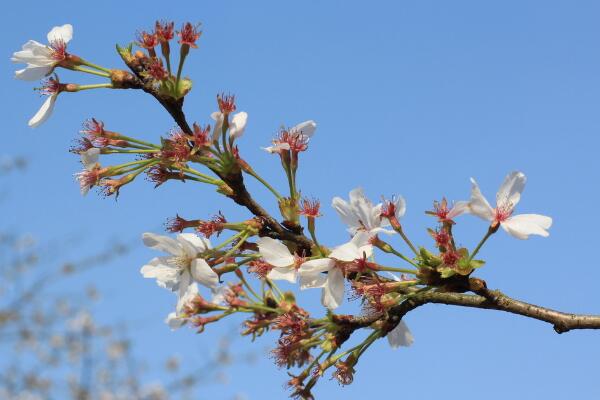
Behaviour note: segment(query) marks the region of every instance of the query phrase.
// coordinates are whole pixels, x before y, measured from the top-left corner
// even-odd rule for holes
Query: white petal
[[[272,280],[285,280],[291,283],[296,283],[297,277],[297,270],[292,266],[287,267],[276,267],[271,270],[267,275],[268,278]]]
[[[62,41],[66,44],[72,39],[73,35],[73,28],[71,24],[64,24],[66,25],[58,26],[54,27],[47,35],[48,42],[51,43],[55,41]]]
[[[313,120],[309,120],[301,123],[295,126],[289,130],[291,134],[296,133],[300,133],[304,136],[308,137],[312,137],[316,129],[317,125]]]
[[[191,267],[191,273],[193,278],[198,282],[211,289],[216,289],[219,283],[219,279],[218,275],[207,263],[204,259],[199,258],[192,260]]]
[[[365,254],[368,258],[372,253],[372,246],[368,243],[372,233],[360,231],[348,242],[333,249],[329,256],[331,258],[347,262],[362,258]]]
[[[263,147],[262,149],[272,154],[276,153],[280,153],[283,150],[289,150],[291,146],[287,143],[278,143],[274,145],[267,147]]]
[[[82,155],[81,156],[81,161],[83,165],[86,170],[90,170],[95,167],[98,162],[100,153],[100,149],[98,148],[91,148],[80,154]]]
[[[391,331],[387,334],[387,338],[390,345],[393,349],[400,347],[408,347],[412,345],[414,341],[413,335],[411,333],[408,327],[402,319],[399,324]]]
[[[212,139],[213,142],[217,142],[219,139],[222,133],[223,122],[224,120],[224,116],[221,112],[217,111],[211,114],[211,118],[216,122],[213,130]]]
[[[344,276],[342,272],[339,268],[333,268],[328,272],[327,283],[323,288],[322,297],[322,304],[329,309],[332,310],[338,307],[342,302],[344,297],[344,293],[345,281]]]
[[[28,125],[31,127],[36,127],[46,121],[50,116],[53,110],[58,94],[58,92],[49,96],[42,105],[36,114],[29,120]]]
[[[30,64],[33,66],[52,66],[56,64],[56,60],[52,58],[53,51],[47,46],[33,40],[30,40],[22,46],[22,50],[13,53],[11,61],[15,63],[21,63]]]
[[[449,211],[447,215],[447,219],[452,219],[462,214],[470,212],[469,211],[469,202],[467,201],[457,201],[452,207]]]
[[[182,239],[192,244],[195,248],[198,253],[201,253],[211,248],[211,244],[209,239],[201,237],[195,234],[191,233],[182,233],[178,235],[178,238]]]
[[[180,244],[174,239],[170,237],[147,232],[142,235],[143,241],[146,246],[160,251],[166,252],[172,255],[177,256],[183,256],[183,250]]]
[[[218,305],[222,305],[223,304],[225,300],[225,296],[229,293],[230,289],[227,285],[222,285],[217,288],[213,290],[211,302]]]
[[[29,64],[26,68],[19,70],[15,71],[15,78],[21,80],[30,81],[34,81],[42,79],[52,72],[53,66],[35,66]]]
[[[149,263],[143,266],[140,271],[144,278],[152,278],[157,280],[158,286],[172,290],[179,284],[179,273],[177,269],[168,264],[168,260],[163,257],[152,259]]]
[[[321,259],[311,260],[306,262],[301,265],[298,271],[300,278],[300,288],[302,289],[323,287],[326,283],[328,276],[322,273],[327,272],[335,267],[335,261],[328,258],[323,258]]]
[[[483,219],[490,221],[494,220],[494,211],[484,196],[483,196],[477,183],[473,178],[471,178],[472,186],[471,194],[471,198],[469,202],[469,212]]]
[[[285,267],[294,264],[295,260],[287,247],[281,242],[268,237],[261,237],[258,241],[259,252],[266,262],[276,267]]]
[[[189,270],[187,269],[186,269],[179,273],[179,283],[177,288],[178,296],[178,307],[181,299],[185,296],[189,289],[190,285],[194,284],[193,283],[193,279]]]
[[[198,287],[196,283],[190,283],[186,288],[184,293],[179,297],[176,308],[176,313],[179,317],[179,315],[183,314],[184,307],[196,297],[199,293]]]
[[[246,127],[248,116],[247,112],[239,112],[233,116],[230,122],[229,135],[233,138],[238,138],[242,136]]]
[[[172,329],[170,330],[174,330],[178,329],[186,323],[186,320],[177,316],[176,312],[170,312],[165,320],[165,323]]]
[[[360,224],[358,218],[355,214],[353,209],[351,205],[340,197],[335,197],[332,201],[332,206],[341,218],[343,223],[350,227],[351,233],[355,233],[358,228],[360,228]]]
[[[507,175],[504,180],[497,194],[497,207],[507,207],[514,208],[519,201],[526,182],[526,177],[522,172],[514,171]]]
[[[405,199],[401,196],[398,196],[395,202],[395,207],[396,211],[395,216],[399,219],[405,215],[406,209],[406,203]]]
[[[501,224],[505,231],[514,237],[521,239],[526,239],[533,234],[545,237],[549,236],[548,230],[552,224],[552,218],[546,216],[534,214],[520,214],[509,218]]]
[[[362,225],[370,230],[381,226],[381,203],[373,207],[373,204],[365,195],[362,188],[356,188],[350,192],[350,203],[359,222],[359,225]]]

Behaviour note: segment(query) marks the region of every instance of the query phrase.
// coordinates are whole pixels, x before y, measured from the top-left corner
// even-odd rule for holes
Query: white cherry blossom
[[[298,272],[300,277],[300,286],[302,290],[309,288],[322,288],[322,304],[329,309],[334,309],[340,306],[343,300],[344,295],[345,281],[344,274],[338,262],[349,262],[371,256],[373,249],[369,243],[370,235],[366,232],[360,232],[349,242],[334,248],[327,258],[322,258],[308,261],[302,264]]]
[[[515,171],[507,175],[498,192],[496,198],[496,207],[492,208],[486,199],[482,194],[478,185],[475,180],[471,178],[472,186],[471,197],[467,211],[493,224],[500,224],[505,231],[512,236],[519,239],[526,239],[533,234],[545,237],[549,236],[548,230],[552,224],[552,218],[546,216],[535,214],[527,214],[513,215],[514,209],[520,199],[521,194],[525,186],[526,178],[522,172]]]
[[[317,124],[312,120],[307,120],[287,130],[282,131],[278,137],[273,140],[273,145],[262,149],[272,154],[281,152],[287,150],[292,150],[297,152],[306,150],[309,141],[316,130]]]
[[[99,167],[99,163],[98,163],[100,152],[100,148],[90,148],[81,154],[81,161],[84,167],[83,171],[74,174],[76,180],[79,182],[81,194],[85,196],[93,185],[95,185],[99,177],[98,171]]]
[[[50,74],[59,63],[66,58],[66,44],[72,39],[73,33],[73,27],[69,24],[64,25],[55,27],[47,34],[48,46],[33,40],[30,40],[22,46],[22,50],[14,53],[10,61],[17,63],[22,63],[27,64],[25,68],[15,72],[15,78],[23,80],[38,80]]]
[[[148,247],[168,253],[170,256],[153,258],[150,262],[142,267],[140,271],[145,278],[156,278],[158,286],[177,292],[179,301],[189,296],[188,291],[194,291],[193,283],[197,282],[213,290],[217,289],[219,282],[219,278],[217,274],[199,254],[211,248],[209,241],[194,234],[188,233],[178,234],[176,239],[151,233],[143,233],[143,242]]]
[[[383,228],[390,225],[389,221],[381,216],[383,204],[381,203],[375,205],[366,197],[362,188],[356,188],[351,191],[349,195],[349,202],[339,197],[335,197],[332,202],[332,205],[342,220],[348,227],[348,231],[352,234],[362,231],[368,232],[371,236],[381,232],[389,234],[395,233],[395,231]],[[406,202],[402,196],[398,196],[392,201],[395,208],[395,216],[399,219],[406,213]]]
[[[257,242],[260,254],[267,263],[273,266],[273,268],[267,275],[268,278],[274,280],[285,280],[295,284],[297,278],[297,268],[300,258],[294,256],[287,247],[280,241],[267,237],[261,237]]]

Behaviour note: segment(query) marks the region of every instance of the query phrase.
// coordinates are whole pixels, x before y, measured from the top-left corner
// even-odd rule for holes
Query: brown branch
[[[305,236],[299,232],[292,232],[283,226],[252,198],[244,183],[242,173],[238,171],[224,176],[220,171],[210,169],[232,189],[232,194],[228,196],[238,204],[244,206],[254,215],[261,218],[268,229],[260,233],[274,238],[293,242],[297,245],[300,251],[306,255],[310,255],[313,242]],[[139,57],[120,51],[120,55],[125,63],[133,73],[133,75],[125,71],[113,70],[111,77],[113,82],[117,87],[124,88],[140,89],[154,97],[168,112],[184,133],[193,134],[183,111],[183,98],[177,100],[171,97],[160,94],[154,87],[151,80],[145,78],[143,74],[145,57]]]
[[[353,331],[377,323],[381,323],[386,331],[391,331],[407,313],[421,306],[428,304],[441,304],[473,308],[496,310],[523,316],[552,324],[555,331],[560,334],[577,329],[600,329],[600,315],[593,315],[566,313],[514,299],[496,290],[490,290],[485,287],[476,289],[478,294],[467,294],[451,292],[428,291],[420,293],[415,293],[415,289],[407,289],[406,294],[412,294],[412,296],[390,309],[386,314],[380,313],[358,316],[336,316],[336,322],[342,326],[343,338],[347,339]]]

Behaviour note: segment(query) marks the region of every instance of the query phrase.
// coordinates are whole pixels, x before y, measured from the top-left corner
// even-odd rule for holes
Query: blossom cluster
[[[272,329],[281,333],[273,354],[277,364],[289,368],[304,368],[289,381],[294,397],[311,398],[311,389],[328,368],[335,368],[333,375],[341,384],[350,384],[361,354],[377,339],[387,337],[392,348],[413,344],[412,334],[402,318],[392,318],[395,309],[417,293],[430,290],[467,291],[469,277],[485,263],[476,257],[487,240],[502,227],[511,236],[525,240],[531,235],[547,236],[553,219],[542,215],[528,214],[513,215],[526,182],[525,174],[517,171],[508,174],[498,190],[495,208],[486,200],[474,178],[469,199],[449,204],[445,198],[435,202],[428,214],[435,216],[436,229],[428,229],[434,241],[433,250],[413,245],[401,220],[406,212],[406,201],[401,195],[374,204],[359,187],[351,191],[347,200],[335,196],[331,204],[350,234],[350,240],[334,246],[321,245],[317,237],[317,220],[321,215],[320,200],[302,196],[296,180],[301,154],[308,150],[317,128],[316,122],[308,120],[289,127],[281,127],[265,151],[278,156],[288,184],[285,194],[261,177],[243,156],[238,143],[247,129],[248,112],[238,112],[235,95],[222,93],[216,96],[217,110],[210,114],[211,124],[188,123],[182,109],[182,100],[192,89],[192,79],[182,77],[183,63],[201,34],[196,25],[185,23],[179,32],[180,62],[176,74],[172,74],[169,42],[174,36],[173,23],[157,22],[153,31],[138,32],[137,46],[142,50],[118,46],[119,54],[131,72],[104,68],[67,55],[59,63],[45,64],[44,76],[58,66],[89,73],[82,65],[97,69],[96,74],[109,78],[111,82],[102,87],[141,90],[154,96],[174,118],[177,126],[156,144],[106,129],[103,122],[93,118],[86,122],[79,142],[71,151],[80,155],[84,169],[75,175],[83,195],[96,186],[106,195],[116,195],[142,173],[157,187],[171,180],[205,184],[249,211],[251,215],[244,221],[230,221],[220,212],[210,219],[187,219],[178,215],[167,222],[167,231],[179,233],[175,237],[143,233],[144,245],[166,254],[152,259],[141,268],[141,274],[176,295],[175,309],[165,320],[173,330],[187,324],[202,332],[208,325],[235,314],[247,315],[242,334],[257,337]],[[477,216],[488,222],[487,232],[473,250],[457,246],[454,227],[458,217],[466,214]],[[280,281],[296,284],[299,289],[321,289],[321,304],[326,308],[325,317],[314,317],[297,303],[295,290],[284,291]],[[244,177],[256,179],[277,201],[280,217],[275,217],[254,199],[245,186]],[[362,310],[356,315],[335,314],[347,297],[361,300]],[[112,154],[134,155],[135,160],[117,165],[102,165],[99,158]],[[371,329],[371,334],[358,345],[344,350],[344,345],[356,329]],[[34,69],[38,65],[32,49],[26,56],[15,52],[14,60],[29,63],[27,68]],[[402,266],[390,266],[379,263],[377,252],[392,255]],[[83,86],[67,87],[52,78],[57,89],[52,93],[81,90]],[[408,252],[401,252],[389,243],[397,234]],[[52,45],[44,47],[44,54],[50,54],[57,45],[48,36]],[[224,239],[218,244],[210,243],[213,236]],[[64,64],[65,59],[76,60],[80,64]]]

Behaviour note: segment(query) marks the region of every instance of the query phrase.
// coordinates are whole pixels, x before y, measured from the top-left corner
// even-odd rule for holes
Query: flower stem
[[[278,193],[276,189],[275,189],[259,175],[253,170],[250,170],[245,172],[252,176],[265,186],[268,190],[272,192],[273,194],[278,200],[282,198],[281,194]]]
[[[469,258],[470,263],[477,254],[488,239],[490,237],[497,231],[498,227],[498,226],[494,227],[492,224],[488,229],[488,231],[486,234],[478,244],[476,248],[473,251]]]
[[[104,72],[109,74],[110,77],[111,70],[98,65],[90,62],[86,60],[82,59],[80,59],[81,64],[87,66]]]
[[[407,269],[399,268],[394,267],[380,266],[379,270],[383,271],[387,271],[403,273],[415,275],[418,273],[418,270]]]
[[[399,233],[402,238],[411,249],[415,255],[418,255],[419,254],[416,248],[415,247],[405,234],[401,225],[397,225],[399,226],[395,226],[394,229],[397,233]]]
[[[113,88],[113,84],[111,83],[105,83],[103,84],[96,84],[82,85],[78,85],[75,91],[79,91],[86,90],[104,88]]]
[[[218,185],[218,180],[215,179],[208,175],[202,173],[194,169],[187,167],[189,168],[182,168],[183,171],[197,176],[201,178],[210,182],[211,184]]]
[[[82,72],[99,76],[103,77],[108,78],[111,76],[107,73],[96,71],[82,67],[76,66],[75,66],[71,68],[73,69],[73,70]]]

